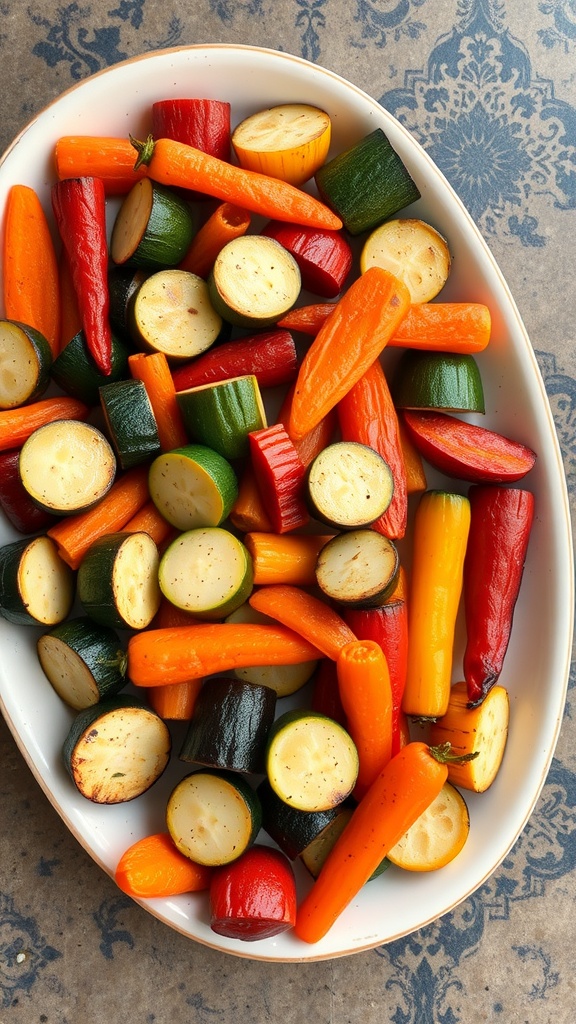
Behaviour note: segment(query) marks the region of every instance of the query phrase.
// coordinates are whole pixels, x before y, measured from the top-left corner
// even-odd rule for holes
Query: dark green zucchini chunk
[[[103,412],[107,430],[121,467],[126,470],[155,458],[162,450],[157,423],[145,385],[140,379],[125,379],[106,384],[99,389],[100,404]]]
[[[89,617],[78,617],[61,623],[40,637],[37,642],[37,652],[41,666],[49,682],[64,702],[76,710],[82,710],[118,693],[127,684],[124,670],[125,656],[118,635],[113,629],[94,623]]]
[[[181,760],[211,767],[246,773],[258,773],[264,771],[264,754],[268,733],[274,719],[276,703],[276,693],[268,687],[225,677],[209,679],[203,686],[197,699],[191,721],[179,755]]]
[[[88,349],[84,332],[80,330],[62,349],[52,364],[51,375],[53,382],[66,393],[91,406],[97,405],[99,400],[99,387],[127,376],[129,349],[116,335],[112,335],[111,360],[111,374],[105,375],[97,367]]]
[[[63,621],[69,614],[73,603],[75,590],[73,572],[60,556],[55,542],[45,534],[30,539],[26,538],[12,542],[0,548],[0,614],[9,621],[18,625],[53,626]]]
[[[195,234],[196,224],[190,207],[181,195],[146,177],[137,182],[123,200],[113,226],[110,245],[111,257],[115,264],[124,264],[129,261],[141,267],[163,268],[174,266],[182,260]]]
[[[96,622],[117,629],[143,629],[150,624],[159,608],[161,596],[158,580],[159,556],[158,548],[150,535],[142,531],[105,534],[93,543],[83,558],[78,570],[77,581],[78,597],[87,615]]]
[[[39,330],[18,321],[5,319],[0,321],[0,364],[2,371],[0,375],[0,409],[5,410],[15,408],[38,399],[45,391],[50,381],[50,371],[52,363],[52,354],[49,342]]]
[[[264,778],[256,790],[262,806],[262,827],[286,855],[292,860],[301,855],[312,842],[322,833],[338,814],[339,809],[335,807],[319,811],[306,811],[290,806],[275,793],[268,780]]]

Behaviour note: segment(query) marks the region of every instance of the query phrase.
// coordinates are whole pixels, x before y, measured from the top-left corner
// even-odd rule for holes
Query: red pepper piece
[[[406,533],[408,513],[407,479],[397,415],[384,371],[377,360],[340,401],[337,408],[338,419],[343,439],[362,443],[376,450],[390,466],[394,483],[394,492],[388,508],[372,527],[391,539],[401,539]]]
[[[152,106],[152,133],[155,138],[167,138],[186,144],[229,162],[231,153],[231,105],[224,101],[200,98],[176,98],[157,101]]]
[[[343,617],[358,639],[376,641],[381,647],[388,663],[392,695],[392,755],[396,753],[404,743],[405,723],[401,707],[406,679],[408,652],[408,628],[407,605],[405,599],[398,599],[374,608],[366,609],[344,609]]]
[[[272,221],[263,229],[262,234],[272,237],[291,253],[300,268],[303,288],[313,293],[326,298],[333,298],[340,293],[351,268],[353,257],[351,247],[342,234],[337,231],[313,228],[276,221]]]
[[[8,519],[16,530],[24,534],[32,534],[45,529],[56,522],[54,515],[41,509],[35,504],[22,484],[19,472],[19,450],[15,449],[0,453],[0,506]]]
[[[426,411],[403,410],[402,415],[409,437],[421,454],[431,465],[450,476],[474,483],[500,483],[517,481],[526,475],[535,463],[536,455],[530,448],[489,429],[463,421],[447,413]]]
[[[112,336],[109,320],[108,257],[104,182],[99,178],[83,177],[66,179],[53,184],[51,192],[52,206],[57,225],[68,259],[83,328],[89,350],[99,370],[107,376],[111,373],[111,358]]]
[[[346,715],[341,701],[337,675],[336,662],[331,658],[325,658],[321,660],[314,678],[311,705],[312,709],[326,715],[346,728]]]
[[[246,941],[253,941],[278,935],[295,925],[297,896],[294,872],[288,859],[281,851],[256,843],[235,861],[230,864],[214,869],[210,889],[211,929],[218,934]]]
[[[464,568],[464,583],[463,587],[467,636],[463,665],[469,704],[473,706],[480,704],[500,676],[511,633],[514,611],[523,574],[526,555],[534,514],[534,496],[529,490],[484,485],[471,488],[469,492],[471,515],[469,538]]]
[[[303,498],[304,481],[306,470],[298,455],[296,449],[282,424],[276,424],[250,433],[249,440],[251,458],[257,483],[265,509],[275,531],[281,534],[303,526],[309,521],[309,514]]]
[[[296,347],[291,333],[286,330],[271,330],[245,338],[237,339],[214,346],[201,355],[173,370],[172,375],[176,389],[180,391],[212,382],[249,374],[255,375],[260,387],[270,387],[290,383],[296,376],[298,365]]]

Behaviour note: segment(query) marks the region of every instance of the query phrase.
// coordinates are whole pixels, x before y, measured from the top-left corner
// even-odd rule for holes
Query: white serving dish
[[[184,95],[229,99],[233,107],[233,124],[252,111],[284,101],[308,101],[326,109],[333,116],[335,152],[380,125],[411,170],[423,195],[412,211],[433,223],[448,239],[455,260],[442,300],[473,300],[487,303],[493,316],[493,339],[481,359],[488,412],[483,422],[526,443],[538,453],[537,465],[525,482],[536,494],[536,516],[511,642],[501,680],[511,694],[511,725],[504,765],[493,787],[483,796],[467,796],[472,819],[470,839],[461,855],[439,874],[412,875],[393,868],[365,888],[324,939],[314,946],[301,943],[290,933],[254,943],[226,940],[210,931],[205,895],[144,902],[145,908],[171,927],[201,943],[240,956],[269,961],[300,961],[338,957],[389,942],[432,922],[468,897],[501,863],[527,822],[545,780],[560,729],[569,670],[573,619],[572,542],[565,480],[552,416],[533,350],[506,282],[470,216],[425,151],[376,101],[335,74],[288,54],[247,46],[211,45],[159,51],[126,61],[79,83],[43,110],[17,137],[0,163],[0,210],[13,183],[33,185],[48,202],[53,144],[64,134],[142,135],[149,129],[148,112],[153,100]],[[164,803],[172,785],[188,768],[175,759],[164,777],[144,796],[128,804],[109,807],[93,805],[77,794],[60,761],[60,749],[72,716],[48,684],[37,664],[35,649],[36,629],[16,628],[0,618],[0,694],[2,710],[24,758],[44,792],[76,838],[100,866],[111,875],[123,850],[142,835],[164,828]],[[1,521],[0,544],[16,538],[15,532]],[[302,891],[309,883],[304,872],[297,877]],[[461,671],[456,657],[455,679]]]

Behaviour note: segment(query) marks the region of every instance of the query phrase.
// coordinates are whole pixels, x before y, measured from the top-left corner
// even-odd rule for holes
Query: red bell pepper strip
[[[252,432],[248,435],[252,465],[265,509],[275,531],[281,534],[306,525],[310,518],[303,496],[304,482],[306,470],[298,455],[296,449],[282,424],[276,424]]]
[[[54,524],[55,518],[53,514],[45,511],[35,504],[21,482],[19,471],[19,463],[20,449],[14,449],[0,453],[0,506],[7,518],[16,530],[24,534],[33,534],[47,528],[50,524]]]
[[[83,177],[62,180],[54,184],[51,191],[52,206],[58,229],[67,254],[87,346],[99,370],[108,376],[112,370],[111,358],[112,334],[109,320],[108,257],[104,184],[100,178]]]
[[[297,899],[294,873],[288,857],[279,850],[256,843],[231,864],[218,867],[213,872],[210,887],[210,899],[211,927],[214,932],[231,938],[249,941],[272,937],[292,928],[295,924]]]
[[[410,439],[424,458],[433,466],[448,475],[473,483],[494,483],[513,482],[521,479],[532,469],[537,455],[528,447],[487,428],[464,421],[455,416],[443,412],[403,410],[401,415]]]
[[[392,540],[401,539],[406,533],[408,513],[407,479],[397,415],[383,368],[377,359],[340,401],[337,407],[338,419],[343,439],[362,443],[376,450],[388,464],[393,475],[394,487],[392,499],[385,513],[371,526]]]
[[[346,714],[342,705],[338,683],[336,663],[332,658],[325,657],[320,662],[314,677],[311,704],[312,709],[323,714],[337,722],[346,728]]]
[[[264,227],[262,234],[275,239],[293,256],[300,270],[303,288],[325,298],[333,298],[340,293],[352,266],[353,256],[351,247],[341,232],[288,224],[280,221],[273,221]]]
[[[484,485],[470,488],[469,495],[471,514],[469,540],[464,567],[464,599],[467,636],[463,665],[469,705],[479,705],[500,676],[511,633],[514,611],[523,574],[526,555],[534,514],[534,495],[526,489]]]
[[[194,147],[228,162],[231,154],[231,107],[229,102],[202,98],[175,98],[156,101],[152,106],[152,135],[157,138],[169,138]]]
[[[180,391],[233,377],[251,374],[255,376],[260,387],[270,387],[290,383],[296,376],[298,364],[296,347],[290,331],[275,329],[244,338],[240,338],[214,346],[201,355],[173,370],[172,375],[176,390]]]

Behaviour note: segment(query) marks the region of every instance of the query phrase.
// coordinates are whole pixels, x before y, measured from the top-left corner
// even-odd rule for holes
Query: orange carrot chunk
[[[138,840],[123,853],[115,871],[115,880],[120,889],[131,897],[140,898],[150,898],[167,897],[184,893],[200,891],[208,889],[212,875],[212,869],[195,863],[179,851],[168,833],[156,833]]]
[[[249,603],[254,609],[275,619],[307,640],[328,657],[335,661],[344,645],[356,640],[355,636],[339,614],[321,599],[298,587],[285,584],[274,584],[254,591],[249,598]]]
[[[339,692],[348,723],[347,727],[357,748],[359,757],[359,771],[354,794],[357,799],[363,795],[390,759],[392,750],[392,695],[390,677],[387,661],[379,644],[370,640],[358,640],[343,646],[336,661]]]

